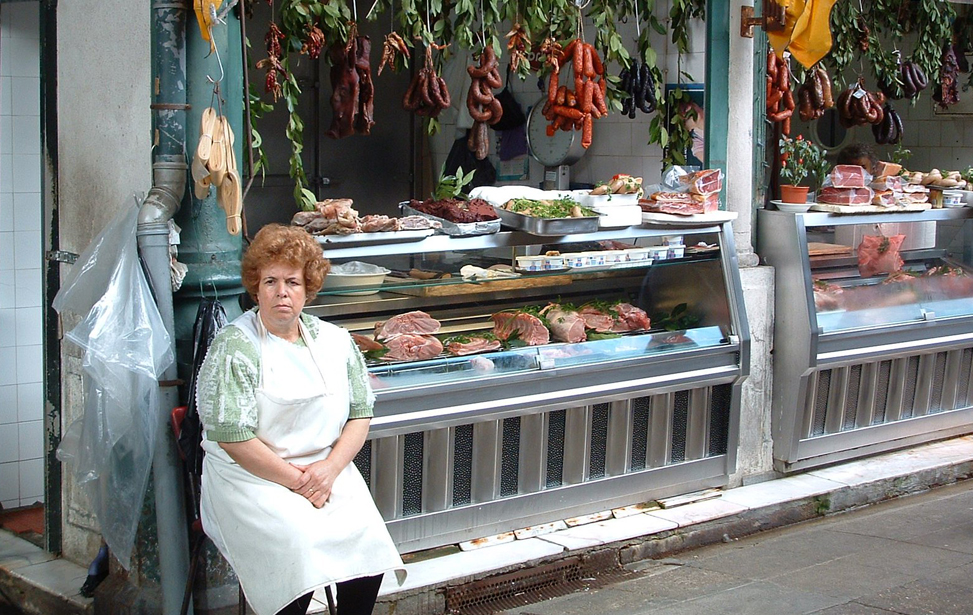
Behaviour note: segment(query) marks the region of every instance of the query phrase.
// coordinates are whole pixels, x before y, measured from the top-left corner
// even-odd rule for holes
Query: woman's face
[[[275,263],[261,269],[257,297],[260,314],[267,328],[276,334],[289,330],[295,325],[305,304],[306,298],[303,267],[295,267],[285,263]]]

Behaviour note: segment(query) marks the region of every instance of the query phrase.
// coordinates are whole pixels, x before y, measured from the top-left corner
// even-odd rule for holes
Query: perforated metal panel
[[[359,452],[354,459],[354,463],[358,469],[368,487],[371,488],[371,459],[372,443],[370,440],[365,442]]]
[[[633,416],[633,429],[632,444],[631,467],[632,471],[644,470],[647,451],[650,409],[650,397],[640,397],[632,400],[631,404]]]
[[[709,456],[720,455],[727,453],[728,441],[729,421],[732,398],[732,386],[728,384],[712,387],[711,394],[709,441]]]
[[[932,397],[929,409],[929,413],[937,413],[943,411],[943,392],[946,368],[947,353],[941,352],[936,355],[935,365],[933,374]]]
[[[405,434],[404,457],[404,483],[402,507],[404,516],[414,515],[422,512],[421,500],[422,489],[423,450],[424,446],[423,433]]]
[[[684,461],[686,449],[689,403],[689,391],[680,391],[675,394],[674,399],[672,430],[671,439],[672,445],[671,463],[676,463]]]
[[[471,503],[473,448],[473,425],[463,425],[455,428],[454,459],[453,486],[453,506],[459,506]]]
[[[963,406],[967,406],[973,404],[973,395],[971,395],[970,384],[973,380],[973,348],[968,348],[963,350],[962,354],[960,372],[960,381],[961,385],[958,394],[958,405]]]
[[[855,411],[858,407],[862,373],[862,365],[853,365],[850,370],[846,402],[846,406],[843,413],[842,430],[854,429],[856,425],[856,415]]]
[[[547,487],[553,487],[560,486],[563,481],[563,465],[566,410],[558,410],[550,413],[549,420],[547,470]]]
[[[825,432],[825,427],[827,416],[827,409],[830,390],[832,370],[824,370],[819,373],[818,382],[818,387],[815,393],[814,413],[813,420],[812,435],[823,435]]]
[[[520,433],[521,420],[519,416],[503,420],[501,467],[501,496],[517,495],[518,491],[519,463]]]
[[[592,425],[589,479],[605,477],[608,424],[610,404],[605,403],[593,405],[592,414]]]
[[[905,376],[903,399],[903,410],[901,418],[908,418],[913,416],[913,405],[915,398],[918,381],[919,365],[920,360],[918,356],[913,356],[908,358]]]

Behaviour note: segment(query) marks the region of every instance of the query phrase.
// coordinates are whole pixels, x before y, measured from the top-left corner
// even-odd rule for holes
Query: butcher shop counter
[[[507,310],[538,311],[552,301],[567,309],[623,303],[651,317],[648,329],[617,333],[588,331],[585,340],[530,345],[514,336],[496,350],[461,356],[444,353],[417,360],[389,360],[366,352],[377,401],[369,438],[356,460],[400,550],[407,552],[463,541],[725,484],[735,465],[741,381],[747,376],[749,340],[731,227],[728,222],[691,227],[629,228],[555,237],[509,232],[469,237],[434,235],[409,242],[324,245],[325,254],[335,264],[357,259],[398,272],[418,270],[438,277],[422,280],[390,276],[373,288],[355,289],[363,295],[323,292],[304,310],[371,339],[376,323],[418,310],[441,323],[440,340],[493,331],[492,315]],[[526,273],[515,278],[464,280],[458,274],[463,266],[517,265],[517,257],[555,253],[601,252],[619,263]],[[655,259],[622,260],[617,253],[634,245],[635,259],[651,253]]]
[[[973,431],[973,225],[973,209],[953,208],[921,212],[870,215],[798,214],[761,210],[758,215],[758,253],[776,271],[773,418],[775,464],[782,471],[800,470]]]

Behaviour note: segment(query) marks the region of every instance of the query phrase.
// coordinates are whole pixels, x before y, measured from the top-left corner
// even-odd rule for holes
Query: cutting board
[[[808,242],[808,255],[813,256],[837,255],[852,254],[852,247],[843,245],[818,242]]]

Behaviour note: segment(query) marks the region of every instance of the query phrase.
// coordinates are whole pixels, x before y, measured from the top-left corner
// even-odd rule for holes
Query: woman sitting
[[[401,559],[360,473],[352,462],[366,440],[374,401],[363,358],[346,330],[301,313],[305,303],[319,291],[330,266],[316,241],[302,229],[270,224],[259,231],[242,259],[242,284],[258,304],[221,331],[211,346],[198,376],[197,403],[205,432],[202,445],[205,451],[201,490],[201,513],[204,530],[236,572],[251,608],[258,614],[305,614],[315,589],[337,583],[338,615],[371,614],[384,572],[395,570],[404,579]]]

